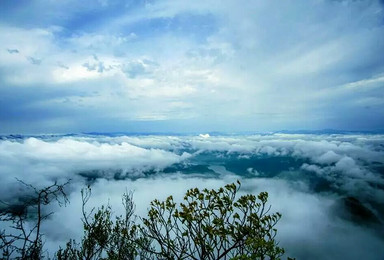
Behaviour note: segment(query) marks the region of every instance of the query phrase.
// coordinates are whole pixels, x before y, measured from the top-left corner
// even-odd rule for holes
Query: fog
[[[282,217],[277,226],[278,232],[277,239],[286,250],[286,255],[300,259],[383,259],[384,237],[383,229],[384,197],[384,135],[350,134],[346,135],[268,134],[263,135],[229,136],[163,136],[87,135],[19,137],[3,136],[0,141],[0,199],[15,204],[20,203],[23,194],[30,191],[16,180],[19,179],[40,188],[57,181],[61,183],[71,179],[67,192],[70,203],[64,208],[52,203],[46,210],[56,212],[43,225],[46,247],[50,255],[71,238],[80,239],[82,234],[81,209],[81,189],[91,184],[92,196],[86,208],[98,207],[109,203],[116,215],[122,214],[121,195],[127,191],[133,191],[137,216],[145,216],[151,199],[164,199],[171,194],[179,202],[188,188],[216,188],[238,180],[242,183],[240,193],[268,192],[272,212],[282,212]]]

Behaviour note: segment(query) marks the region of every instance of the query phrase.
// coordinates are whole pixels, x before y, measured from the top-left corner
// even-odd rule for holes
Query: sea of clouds
[[[269,192],[272,211],[279,211],[283,216],[278,225],[278,239],[289,255],[301,259],[384,259],[384,136],[363,134],[275,134],[223,136],[164,136],[88,135],[16,137],[3,135],[0,140],[0,199],[12,204],[20,204],[24,195],[31,191],[16,180],[18,179],[37,187],[43,187],[51,184],[55,181],[64,182],[71,178],[67,191],[70,202],[65,208],[54,204],[48,206],[47,211],[55,211],[54,215],[44,223],[43,230],[46,239],[45,246],[51,253],[70,238],[80,239],[82,234],[80,190],[90,183],[93,196],[86,207],[90,208],[109,203],[116,214],[122,214],[121,195],[128,190],[133,190],[137,216],[145,216],[150,201],[156,198],[163,199],[172,194],[179,201],[188,188],[197,187],[217,188],[240,179],[242,184],[241,193]]]

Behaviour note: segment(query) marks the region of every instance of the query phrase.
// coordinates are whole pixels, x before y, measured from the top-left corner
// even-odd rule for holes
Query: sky
[[[74,0],[1,0],[0,6],[0,133],[135,132],[197,132],[220,131],[226,132],[292,130],[305,129],[384,130],[384,2],[376,0],[359,1],[325,0],[250,1],[212,0],[177,1],[173,0],[149,1],[119,0],[80,1]]]

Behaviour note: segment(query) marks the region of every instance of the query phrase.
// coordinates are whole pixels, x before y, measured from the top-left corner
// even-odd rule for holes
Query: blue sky
[[[293,1],[214,1],[210,0],[178,1],[173,0],[153,1],[122,1],[102,0],[98,1],[50,0],[9,1],[2,0],[0,6],[0,133],[30,133],[106,131],[159,132],[224,131],[258,131],[307,129],[384,130],[384,13],[382,1],[297,0]]]

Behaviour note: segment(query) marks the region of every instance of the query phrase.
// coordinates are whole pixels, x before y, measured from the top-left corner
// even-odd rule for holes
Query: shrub
[[[267,205],[268,194],[264,191],[257,195],[249,194],[237,197],[241,182],[237,182],[218,189],[191,189],[186,192],[182,203],[176,203],[171,195],[164,201],[155,200],[151,202],[147,217],[142,218],[139,222],[134,214],[135,206],[132,199],[132,193],[125,193],[121,199],[125,210],[124,215],[113,217],[112,208],[108,205],[87,212],[86,206],[91,196],[91,191],[89,187],[82,190],[82,216],[84,234],[80,242],[70,239],[64,248],[59,248],[54,257],[59,260],[92,259],[109,259],[113,260],[128,259],[204,259],[209,260],[230,259],[237,260],[260,259],[278,259],[284,254],[284,250],[279,247],[275,239],[277,230],[275,226],[281,217],[280,213],[269,213],[271,207]],[[30,185],[24,184],[32,189],[34,194],[19,211],[11,210],[3,211],[0,215],[0,221],[5,221],[13,223],[14,234],[10,233],[0,232],[0,248],[2,252],[0,259],[40,259],[44,257],[43,244],[43,238],[40,229],[42,222],[53,213],[43,214],[43,207],[53,201],[68,202],[63,188],[68,183],[61,185],[55,184],[39,190]],[[35,224],[30,231],[25,228],[26,222],[30,220],[26,211],[31,208],[35,209]]]
[[[184,198],[184,203],[176,204],[171,196],[162,202],[155,200],[151,202],[151,207],[146,218],[142,220],[144,226],[140,228],[142,235],[151,239],[154,250],[143,248],[159,258],[168,259],[278,259],[285,251],[278,246],[275,240],[276,232],[275,225],[281,216],[279,213],[269,214],[270,207],[266,206],[268,195],[265,191],[256,196],[251,194],[242,196],[236,200],[236,195],[240,187],[239,181],[238,185],[230,184],[217,190],[211,190],[205,189],[201,191],[196,188],[188,190]]]
[[[53,212],[46,213],[44,207],[52,202],[56,202],[60,205],[66,204],[68,201],[64,189],[68,182],[61,184],[55,183],[42,189],[38,189],[35,187],[20,180],[17,180],[29,190],[30,194],[23,199],[24,201],[22,205],[14,205],[1,200],[2,208],[0,212],[0,221],[10,225],[9,228],[14,232],[8,232],[5,230],[0,230],[0,259],[39,259],[43,258],[43,235],[41,232],[41,226],[44,220],[51,216]]]

